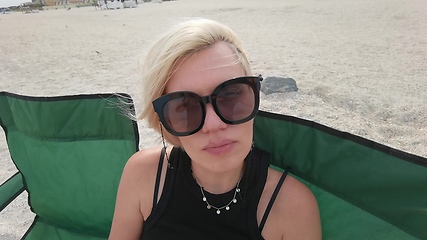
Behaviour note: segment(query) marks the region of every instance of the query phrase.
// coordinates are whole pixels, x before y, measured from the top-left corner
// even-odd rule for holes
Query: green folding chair
[[[427,239],[427,168],[427,159],[396,150],[377,143],[312,122],[293,117],[260,111],[256,118],[254,129],[256,146],[271,153],[272,166],[279,169],[290,168],[292,174],[310,187],[318,200],[322,223],[323,239]],[[31,208],[37,215],[35,222],[24,237],[28,239],[107,239],[112,216],[117,185],[121,171],[126,160],[137,149],[136,124],[118,113],[116,95],[97,97],[92,96],[64,97],[69,101],[82,102],[82,105],[98,105],[76,117],[61,117],[65,120],[80,122],[79,127],[88,125],[87,130],[106,127],[102,132],[122,132],[124,137],[113,138],[102,135],[100,142],[117,140],[124,145],[107,148],[103,153],[109,153],[96,163],[86,167],[79,167],[82,163],[71,163],[86,154],[102,154],[93,150],[96,146],[85,146],[90,140],[82,140],[84,151],[66,151],[60,154],[56,153],[52,161],[57,168],[46,167],[39,163],[23,168],[16,158],[25,159],[40,154],[53,145],[60,144],[56,142],[40,143],[40,138],[30,139],[27,128],[21,127],[32,123],[28,117],[29,113],[44,116],[42,107],[26,111],[14,110],[14,112],[23,112],[12,120],[5,121],[11,114],[9,108],[20,109],[34,101],[41,101],[37,98],[27,98],[3,93],[0,97],[0,119],[7,135],[11,156],[21,173],[2,185],[0,192],[2,206],[24,189],[28,191]],[[56,161],[67,158],[62,155],[79,152],[79,156],[65,162],[71,164],[65,168],[76,169],[51,178],[51,174],[64,169],[63,164],[57,167]],[[102,118],[85,116],[97,111],[111,111],[122,120],[102,122]],[[53,117],[48,117],[41,121],[36,121],[36,125],[48,125],[46,132],[52,132],[52,123],[44,123]],[[63,198],[45,190],[51,188],[62,194],[70,194]],[[74,188],[67,185],[77,179],[85,179]],[[107,176],[97,177],[100,170],[114,172]],[[74,132],[72,127],[58,128],[62,132]],[[90,184],[99,178],[103,179],[94,187],[89,189]],[[123,150],[123,158],[109,156]],[[25,148],[33,149],[28,154],[19,153]],[[107,190],[101,198],[96,191]],[[83,115],[89,123],[77,120]],[[57,178],[69,179],[58,183]],[[61,99],[50,98],[47,103]],[[49,176],[50,181],[40,182]],[[89,157],[88,163],[96,157]],[[74,104],[68,103],[67,109]],[[62,141],[67,150],[66,141]],[[23,133],[16,130],[23,128]],[[104,166],[99,162],[107,162]],[[23,145],[27,140],[28,146]],[[72,194],[69,189],[74,189]]]
[[[28,202],[31,209],[36,215],[31,226],[22,238],[30,240],[75,239],[83,240],[108,238],[114,209],[117,190],[122,171],[128,158],[137,151],[139,142],[137,125],[125,114],[133,111],[133,106],[129,96],[125,94],[100,94],[54,97],[32,97],[0,92],[0,123],[5,132],[10,155],[19,172],[0,186],[0,210],[4,209],[10,202],[24,190],[28,192]]]
[[[255,120],[254,135],[255,146],[271,153],[272,165],[277,168],[282,169],[289,168],[291,173],[310,187],[318,201],[321,217],[323,239],[364,239],[404,240],[411,239],[427,239],[427,159],[422,157],[403,152],[360,137],[333,129],[317,123],[293,117],[265,112],[260,112]]]

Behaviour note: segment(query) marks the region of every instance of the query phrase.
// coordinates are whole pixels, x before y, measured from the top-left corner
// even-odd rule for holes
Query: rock
[[[273,76],[269,77],[265,77],[263,81],[261,83],[261,91],[268,95],[268,94],[275,93],[284,93],[289,92],[298,91],[298,88],[296,82],[293,78],[280,77],[276,76]]]

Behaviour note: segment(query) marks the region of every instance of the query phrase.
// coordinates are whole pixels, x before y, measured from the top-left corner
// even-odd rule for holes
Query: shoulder
[[[133,180],[127,183],[132,183],[136,184],[140,186],[146,185],[147,181],[150,182],[153,175],[155,176],[157,167],[158,166],[161,148],[150,148],[148,149],[144,149],[137,152],[130,157],[125,166],[122,176],[122,180]]]
[[[285,239],[321,239],[320,217],[317,202],[314,195],[307,186],[288,174],[285,179],[281,187],[267,220],[264,231],[279,234]],[[265,196],[262,196],[269,200],[281,177],[282,173],[269,168],[268,172],[268,176],[265,189]],[[281,229],[280,234],[276,229]]]
[[[121,178],[120,188],[128,189],[129,192],[133,193],[138,200],[142,214],[146,218],[149,214],[151,212],[153,196],[158,166],[162,148],[155,148],[143,149],[132,155],[126,164]],[[162,179],[164,179],[167,160],[165,159],[162,169]],[[166,150],[170,152],[171,148]]]
[[[134,154],[127,162],[122,174],[116,200],[116,204],[111,231],[110,232],[110,239],[135,239],[140,236],[144,221],[149,215],[151,211],[155,180],[160,156],[161,148],[154,148],[142,150]]]
[[[125,166],[122,175],[121,183],[121,187],[138,188],[139,192],[154,183],[160,156],[161,148],[150,148],[148,149],[144,149],[137,152],[130,157]]]
[[[143,171],[143,172],[147,171],[150,172],[153,168],[156,169],[158,165],[162,147],[157,147],[159,148],[153,148],[143,149],[137,152],[130,157],[126,164],[125,168],[125,172],[133,173],[137,175]]]

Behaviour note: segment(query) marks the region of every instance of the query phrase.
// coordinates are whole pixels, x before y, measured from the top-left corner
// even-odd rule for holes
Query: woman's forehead
[[[186,59],[179,65],[166,86],[166,93],[178,91],[191,91],[200,94],[209,94],[221,83],[232,78],[245,75],[245,72],[235,53],[234,52],[227,43],[220,42],[195,54]]]

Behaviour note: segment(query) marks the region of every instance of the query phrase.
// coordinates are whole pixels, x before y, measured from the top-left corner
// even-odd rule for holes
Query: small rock
[[[268,95],[268,94],[275,93],[284,93],[289,92],[298,91],[298,88],[296,82],[293,78],[290,78],[273,76],[271,77],[266,77],[261,83],[261,91]]]

